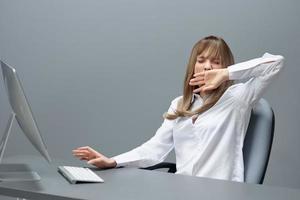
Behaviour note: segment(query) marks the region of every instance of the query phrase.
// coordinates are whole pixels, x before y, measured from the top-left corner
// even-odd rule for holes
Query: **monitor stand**
[[[13,123],[16,116],[15,113],[12,112],[9,119],[6,129],[2,138],[0,141],[0,181],[37,181],[41,179],[39,175],[35,172],[34,172],[27,170],[17,171],[21,169],[14,169],[14,164],[1,164],[5,149],[8,138],[10,134]],[[21,164],[16,164],[17,167]]]

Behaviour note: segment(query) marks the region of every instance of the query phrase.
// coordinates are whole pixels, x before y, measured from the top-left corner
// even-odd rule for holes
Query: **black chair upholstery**
[[[260,99],[252,111],[250,120],[246,135],[244,141],[243,151],[244,161],[244,179],[246,183],[251,183],[262,184],[264,180],[265,174],[267,168],[273,140],[274,133],[275,119],[273,111],[271,107],[268,102],[264,99]],[[168,168],[169,173],[176,173],[176,164],[163,162],[153,166],[141,169],[154,170],[164,168]]]

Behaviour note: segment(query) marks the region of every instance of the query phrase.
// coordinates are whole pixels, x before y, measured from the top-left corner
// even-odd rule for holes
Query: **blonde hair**
[[[198,88],[198,86],[190,86],[189,81],[193,78],[195,63],[196,65],[197,56],[203,53],[207,53],[209,56],[209,58],[219,58],[221,64],[223,68],[225,68],[233,64],[234,64],[234,58],[232,53],[229,47],[223,39],[219,37],[215,36],[209,36],[202,39],[195,44],[192,50],[187,67],[184,82],[183,92],[183,96],[178,102],[177,107],[174,113],[165,113],[164,118],[171,120],[175,119],[178,117],[189,117],[195,115],[199,115],[214,106],[229,86],[234,83],[231,81],[227,81],[223,83],[216,89],[212,91],[211,96],[210,94],[206,100],[205,98],[203,105],[199,108],[194,111],[191,111],[193,92],[194,89]]]

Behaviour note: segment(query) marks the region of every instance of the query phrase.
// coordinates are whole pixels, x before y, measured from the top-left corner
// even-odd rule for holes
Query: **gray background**
[[[71,149],[84,145],[90,145],[108,156],[113,156],[131,149],[150,138],[162,122],[162,115],[168,108],[171,100],[181,94],[184,72],[191,49],[195,42],[207,35],[214,34],[223,37],[231,48],[238,62],[261,56],[265,52],[282,55],[286,58],[285,67],[280,76],[265,95],[275,111],[276,117],[276,129],[273,148],[264,184],[271,185],[300,188],[300,159],[299,108],[300,96],[298,83],[300,71],[300,50],[299,1],[294,0],[214,1],[181,1],[177,0],[169,1],[154,0],[148,1],[133,0],[121,1],[103,0],[99,1],[71,0],[49,0],[45,1],[31,0],[0,0],[0,58],[17,69],[38,124],[52,157],[72,160]],[[20,154],[37,154],[15,123],[5,156]],[[0,88],[0,129],[2,134],[8,120],[10,109],[2,82]],[[174,154],[167,159],[174,162]]]

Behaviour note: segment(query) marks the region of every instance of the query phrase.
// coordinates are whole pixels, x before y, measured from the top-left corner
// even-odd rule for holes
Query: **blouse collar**
[[[200,98],[201,99],[202,99],[200,95],[198,94],[193,94],[191,101],[191,103],[194,103],[194,101]]]

